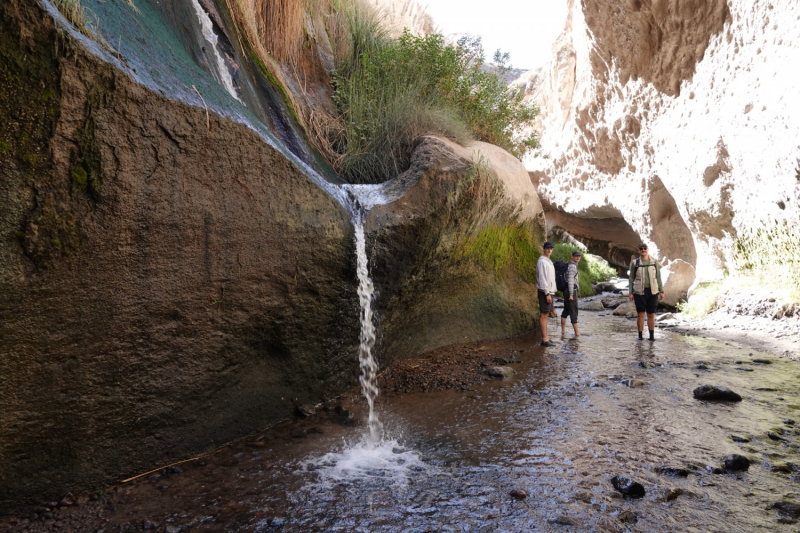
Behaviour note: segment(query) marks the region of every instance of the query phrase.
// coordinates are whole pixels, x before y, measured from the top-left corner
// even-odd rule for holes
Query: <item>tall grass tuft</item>
[[[297,62],[299,50],[303,40],[303,31],[305,12],[305,5],[304,0],[247,0],[254,4],[253,9],[257,15],[259,32],[268,50],[275,59],[281,62],[293,64]]]
[[[79,31],[89,37],[95,37],[99,23],[99,19],[93,11],[82,5],[81,0],[54,0],[53,4],[70,23]]]
[[[339,127],[328,132],[329,145],[335,154],[336,168],[348,180],[359,183],[377,183],[393,177],[407,168],[415,138],[425,134],[441,135],[463,144],[474,137],[500,146],[520,157],[537,144],[535,134],[520,139],[515,132],[533,123],[538,110],[523,103],[520,94],[510,94],[497,73],[483,70],[483,50],[478,39],[465,38],[453,45],[446,44],[442,35],[415,36],[406,30],[397,40],[386,40],[374,18],[356,14],[351,19],[351,48],[334,75],[334,99],[341,113]],[[495,56],[499,60],[507,60],[507,56]]]

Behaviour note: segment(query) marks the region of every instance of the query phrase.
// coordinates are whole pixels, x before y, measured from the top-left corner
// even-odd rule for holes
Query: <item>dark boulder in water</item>
[[[742,455],[736,454],[732,454],[723,458],[723,467],[725,471],[729,472],[748,471],[751,461],[746,457]]]
[[[742,400],[741,396],[733,391],[725,387],[709,385],[703,385],[693,390],[694,397],[699,400],[710,401],[729,401],[738,402]]]
[[[626,497],[635,499],[644,497],[645,493],[644,487],[639,483],[623,476],[615,476],[611,478],[612,487]]]
[[[781,514],[785,516],[789,516],[793,518],[800,519],[800,504],[792,502],[785,501],[781,501],[773,504],[771,507],[776,510]]]

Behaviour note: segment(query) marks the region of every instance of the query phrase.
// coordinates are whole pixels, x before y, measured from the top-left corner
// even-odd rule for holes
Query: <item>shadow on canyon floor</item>
[[[558,531],[565,525],[592,531],[794,531],[796,519],[771,508],[777,501],[800,501],[800,428],[799,365],[774,355],[755,354],[739,344],[658,331],[656,343],[635,341],[634,322],[608,315],[582,311],[583,338],[568,338],[555,348],[540,348],[537,334],[444,348],[418,359],[396,364],[381,377],[386,393],[378,400],[388,439],[374,454],[362,441],[365,406],[355,390],[310,417],[287,422],[214,453],[90,495],[68,499],[62,507],[36,509],[31,517],[8,517],[0,521],[0,531],[250,531]],[[739,404],[696,401],[691,391],[704,383],[729,387],[744,396]],[[647,494],[632,500],[613,489],[610,477],[621,475],[640,482]],[[753,462],[746,472],[722,473],[722,458],[733,453],[745,455]],[[518,372],[512,378],[491,380],[479,373],[483,364],[508,364]]]

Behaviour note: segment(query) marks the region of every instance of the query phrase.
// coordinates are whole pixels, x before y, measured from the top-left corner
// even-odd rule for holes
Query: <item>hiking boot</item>
[[[541,342],[541,346],[550,347],[556,346],[557,345],[553,342],[548,340],[549,341],[543,341]]]

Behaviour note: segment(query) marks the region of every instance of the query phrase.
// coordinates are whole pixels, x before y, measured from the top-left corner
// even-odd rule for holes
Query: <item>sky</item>
[[[510,53],[511,65],[515,68],[531,69],[545,64],[549,59],[552,44],[563,30],[566,19],[566,0],[418,0],[433,18],[440,31],[446,36],[452,33],[478,35],[482,37],[487,61],[491,59],[497,49]]]

